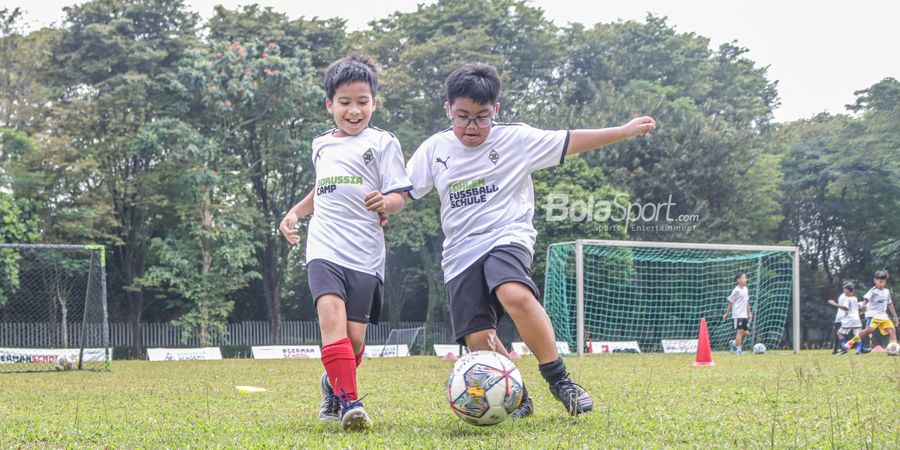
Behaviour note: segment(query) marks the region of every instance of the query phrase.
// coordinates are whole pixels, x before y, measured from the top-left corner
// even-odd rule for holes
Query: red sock
[[[334,392],[337,396],[346,395],[350,401],[358,399],[356,381],[356,371],[355,356],[349,338],[344,338],[335,342],[322,347],[322,361]]]
[[[363,359],[365,350],[365,344],[363,343],[362,345],[359,353],[355,355],[356,367],[359,367]]]

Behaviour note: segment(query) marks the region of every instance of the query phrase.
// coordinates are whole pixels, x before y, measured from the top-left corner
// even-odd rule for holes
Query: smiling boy
[[[382,305],[385,246],[379,215],[400,212],[411,185],[406,173],[399,141],[391,133],[368,126],[376,105],[377,71],[370,59],[360,56],[350,56],[331,63],[325,75],[326,109],[332,114],[336,127],[316,137],[312,144],[312,157],[316,175],[316,184],[313,190],[287,213],[279,228],[289,242],[294,245],[301,240],[296,228],[298,219],[313,213],[308,229],[306,255],[309,286],[317,311],[322,337],[322,360],[326,372],[321,379],[322,403],[319,414],[320,421],[340,420],[344,430],[363,430],[371,427],[371,421],[359,398],[357,390],[357,368],[363,358],[367,323],[378,323]]]

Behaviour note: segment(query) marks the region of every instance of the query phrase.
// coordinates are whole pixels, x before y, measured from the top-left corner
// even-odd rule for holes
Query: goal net
[[[736,276],[740,271],[747,274],[752,320],[745,346],[760,342],[771,348],[781,347],[789,319],[792,315],[793,349],[799,351],[799,296],[797,247],[670,243],[658,242],[581,240],[550,245],[547,258],[544,303],[559,340],[568,342],[582,354],[585,341],[637,341],[643,351],[660,350],[661,340],[676,339],[697,339],[700,318],[707,318],[712,348],[727,349],[735,334],[733,319],[723,320],[729,296],[736,285]]]
[[[24,244],[0,244],[0,372],[18,372],[68,370],[108,370],[111,357],[107,316],[105,263],[105,250],[101,246]]]
[[[415,328],[391,329],[384,345],[382,348],[380,356],[405,356],[413,354],[421,354],[424,349],[424,340],[425,338],[424,327],[419,327]]]

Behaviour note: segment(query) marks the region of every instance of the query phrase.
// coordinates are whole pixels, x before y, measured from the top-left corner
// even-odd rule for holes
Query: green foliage
[[[803,250],[804,326],[818,327],[832,316],[821,304],[846,278],[867,285],[875,268],[900,273],[900,225],[892,219],[899,202],[900,83],[889,77],[859,92],[847,115],[823,115],[789,124],[772,124],[772,109],[778,105],[777,85],[737,41],[711,48],[709,38],[673,27],[666,18],[650,14],[643,21],[557,26],[529,3],[515,0],[442,0],[371,22],[370,28],[347,35],[344,19],[296,18],[255,4],[231,10],[219,5],[205,23],[180,0],[95,0],[66,8],[61,26],[23,33],[20,10],[0,9],[0,142],[0,194],[3,198],[4,239],[106,244],[110,251],[111,314],[114,319],[176,321],[211,329],[225,320],[250,315],[281,322],[283,301],[295,319],[313,318],[301,249],[293,251],[274,230],[286,210],[307,193],[314,180],[309,148],[312,138],[333,125],[324,107],[321,77],[327,64],[353,50],[371,54],[383,67],[374,124],[395,133],[408,156],[431,134],[446,127],[442,80],[463,62],[482,61],[497,65],[503,80],[500,119],[548,129],[615,127],[638,115],[653,115],[659,126],[653,134],[568,159],[564,166],[534,174],[538,242],[533,270],[540,285],[547,243],[584,237],[743,243],[799,243]],[[386,295],[390,319],[447,321],[446,300],[440,266],[442,242],[436,194],[411,203],[387,226],[388,260]],[[620,199],[640,203],[674,201],[673,215],[699,215],[691,232],[630,230],[596,222],[547,222],[543,204],[556,193],[575,201]]]
[[[897,221],[892,219],[900,206],[900,165],[897,159],[900,138],[895,125],[900,122],[900,83],[889,77],[867,89],[857,92],[858,98],[850,108],[858,117],[819,115],[811,119],[785,125],[773,136],[772,146],[782,153],[784,228],[784,238],[800,243],[803,254],[805,289],[801,289],[806,317],[818,319],[812,323],[826,324],[833,316],[833,310],[824,304],[824,300],[838,296],[843,281],[854,281],[861,295],[870,286],[873,272],[884,268],[894,275],[900,271],[900,256],[897,237],[900,233]]]

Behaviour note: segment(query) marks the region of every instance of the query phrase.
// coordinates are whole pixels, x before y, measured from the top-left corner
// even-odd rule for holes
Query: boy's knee
[[[496,288],[496,295],[506,310],[512,310],[528,308],[532,306],[536,301],[534,294],[529,287],[522,283],[516,282],[508,282],[502,284]]]
[[[321,322],[341,320],[344,315],[345,306],[342,299],[340,297],[333,295],[323,295],[317,300],[316,305],[317,312],[319,319]]]

